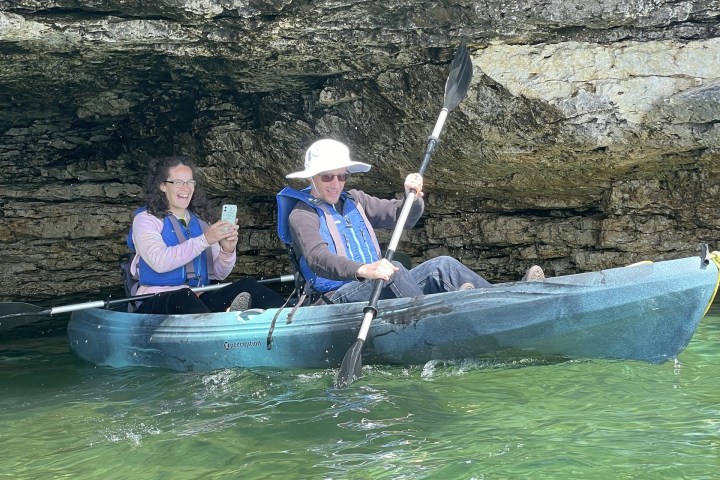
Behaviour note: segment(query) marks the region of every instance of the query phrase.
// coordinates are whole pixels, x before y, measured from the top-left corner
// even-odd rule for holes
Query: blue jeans
[[[390,281],[386,282],[381,292],[380,299],[403,297],[415,297],[424,295],[458,290],[465,283],[470,283],[476,288],[482,288],[492,286],[489,282],[454,258],[447,256],[440,256],[427,261],[409,270],[405,268],[398,262],[392,263],[401,269],[393,275]],[[376,282],[369,280],[364,281],[355,281],[345,284],[331,295],[331,300],[335,303],[364,302],[369,301]]]

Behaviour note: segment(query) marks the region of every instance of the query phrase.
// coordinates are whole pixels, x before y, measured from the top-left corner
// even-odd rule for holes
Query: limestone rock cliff
[[[385,197],[401,191],[404,175],[418,169],[427,138],[441,108],[448,65],[461,39],[467,39],[475,70],[468,98],[450,115],[426,175],[427,211],[419,225],[408,234],[400,247],[417,261],[441,254],[454,255],[492,281],[515,280],[530,263],[541,264],[550,276],[695,253],[701,241],[717,248],[720,120],[720,0],[637,0],[423,1],[165,0],[0,0],[0,258],[6,274],[0,277],[0,298],[15,300],[108,288],[120,284],[116,262],[134,209],[139,203],[148,158],[175,153],[192,155],[203,169],[201,178],[214,203],[237,202],[242,229],[237,275],[272,276],[289,271],[285,255],[275,236],[275,193],[285,184],[284,175],[301,167],[303,152],[311,142],[326,135],[348,143],[355,158],[373,164],[371,173],[354,176],[350,185]]]

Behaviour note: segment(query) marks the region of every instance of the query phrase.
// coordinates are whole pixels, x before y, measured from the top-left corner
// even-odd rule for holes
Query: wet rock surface
[[[353,176],[349,185],[384,197],[400,193],[404,176],[419,167],[427,138],[440,111],[448,66],[461,39],[467,39],[475,70],[468,98],[450,115],[425,177],[427,210],[419,225],[406,235],[400,247],[418,262],[444,253],[455,256],[492,281],[518,280],[529,264],[541,264],[551,276],[650,260],[695,254],[701,241],[717,248],[720,115],[720,1],[534,1],[530,2],[406,1],[241,1],[237,0],[71,1],[0,1],[0,258],[7,274],[0,277],[2,299],[29,299],[119,286],[117,263],[134,208],[141,204],[141,187],[150,157],[175,153],[193,156],[202,169],[201,179],[214,204],[238,203],[241,227],[237,275],[273,276],[290,271],[286,256],[275,235],[275,193],[286,184],[283,175],[301,168],[303,151],[318,137],[332,137],[348,143],[355,159],[373,164],[371,173]]]

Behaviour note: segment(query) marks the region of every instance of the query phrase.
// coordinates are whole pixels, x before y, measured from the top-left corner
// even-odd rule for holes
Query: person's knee
[[[428,261],[439,267],[443,267],[461,265],[459,261],[453,257],[445,255],[439,256]]]
[[[398,273],[403,272],[407,272],[408,270],[404,264],[398,261],[393,260],[391,263],[400,269]]]
[[[405,268],[409,270],[413,268],[412,262],[412,258],[408,255],[402,252],[396,251],[393,256],[394,260],[395,260],[402,264]]]

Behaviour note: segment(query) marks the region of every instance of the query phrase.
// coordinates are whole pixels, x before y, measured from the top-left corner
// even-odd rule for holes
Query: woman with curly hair
[[[244,278],[217,290],[196,294],[190,288],[209,284],[210,280],[223,280],[231,273],[236,261],[236,247],[238,239],[238,225],[221,220],[209,225],[204,219],[212,219],[206,198],[194,175],[195,167],[187,157],[175,156],[153,160],[145,188],[146,206],[137,211],[133,221],[131,238],[136,254],[130,272],[139,279],[138,295],[153,293],[158,294],[142,302],[137,313],[175,314],[216,312],[254,307],[265,308],[281,307],[285,301],[281,296],[253,279]]]

